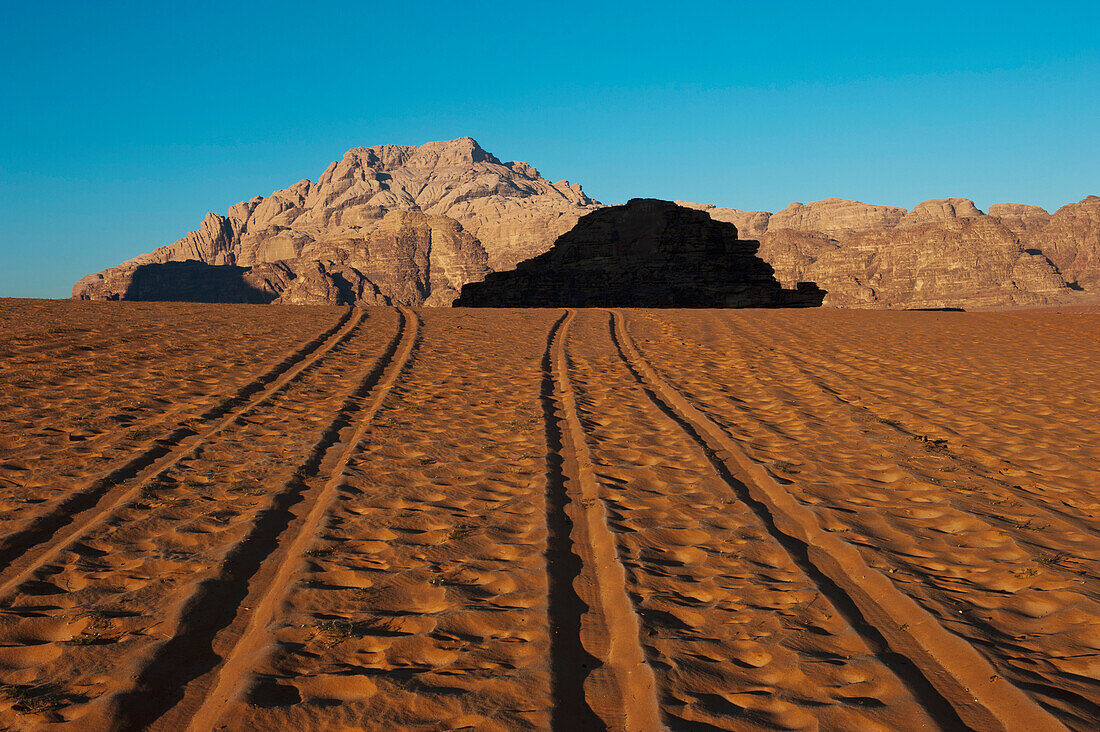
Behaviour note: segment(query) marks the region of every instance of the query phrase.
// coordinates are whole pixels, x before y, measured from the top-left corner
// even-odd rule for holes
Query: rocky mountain
[[[1086,293],[1100,294],[1100,197],[1090,196],[1078,203],[1064,206],[1052,215],[1037,206],[1004,203],[991,206],[985,214],[966,198],[949,198],[924,201],[911,210],[832,198],[808,204],[793,203],[781,212],[747,211],[701,204],[677,202],[707,212],[713,219],[735,223],[744,234],[761,240],[760,256],[770,263],[784,284],[811,279],[829,292],[824,304],[839,307],[912,308],[1047,305],[1073,301]]]
[[[152,264],[193,260],[209,265],[249,268],[239,276],[275,289],[277,303],[319,302],[375,304],[448,305],[465,283],[483,278],[489,271],[504,269],[545,250],[583,214],[598,207],[575,183],[546,181],[533,167],[521,162],[503,163],[468,137],[416,147],[387,145],[352,149],[326,169],[315,182],[306,179],[266,197],[259,196],[232,206],[225,215],[208,213],[199,228],[174,243],[78,281],[72,296],[85,299],[125,299],[136,296],[135,273]],[[169,275],[160,271],[157,282]]]
[[[758,241],[739,240],[736,226],[715,220],[702,212],[656,199],[633,199],[624,205],[605,208],[583,216],[574,228],[557,239],[549,251],[519,264],[514,270],[490,273],[484,281],[465,284],[455,307],[820,307],[825,293],[810,282],[799,283],[796,289],[782,289],[771,266],[757,256]]]
[[[283,190],[236,204],[223,215],[210,212],[196,229],[174,243],[82,279],[73,287],[73,297],[88,299],[156,298],[161,291],[196,297],[247,297],[283,303],[332,303],[449,305],[465,285],[545,252],[584,215],[601,207],[575,184],[548,181],[525,162],[502,162],[468,137],[416,147],[387,145],[351,149],[313,181],[303,180]],[[1037,206],[1001,203],[983,213],[967,198],[925,200],[911,210],[834,198],[807,204],[795,203],[776,213],[676,202],[708,213],[712,219],[734,224],[742,236],[762,242],[759,252],[785,285],[812,280],[828,291],[826,306],[883,308],[1045,305],[1100,295],[1100,197],[1091,196],[1050,213]],[[153,265],[192,260],[213,267],[238,267],[223,274],[199,267],[146,270]],[[194,282],[208,271],[211,283],[246,282],[226,296]]]

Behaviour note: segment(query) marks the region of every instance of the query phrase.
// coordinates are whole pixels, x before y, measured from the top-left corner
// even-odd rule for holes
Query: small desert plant
[[[1016,521],[1011,523],[1014,528],[1022,530],[1035,531],[1040,531],[1045,530],[1048,526],[1034,523],[1034,519],[1028,519],[1027,521],[1023,522]]]
[[[321,622],[313,626],[315,633],[314,637],[318,639],[327,646],[333,646],[352,638],[357,638],[374,633],[395,633],[400,627],[400,621],[396,618],[369,617],[355,621],[347,619],[332,619]]]
[[[334,645],[354,636],[354,626],[350,620],[334,619],[332,620],[324,621],[314,626],[315,633],[315,637],[319,637],[325,645]]]
[[[929,450],[942,449],[947,448],[947,439],[933,438],[923,435],[915,435],[916,439],[926,444],[926,446]]]
[[[335,553],[336,549],[330,546],[331,547],[318,547],[307,550],[304,554],[304,556],[313,558],[318,557],[327,557],[331,556]]]
[[[160,498],[159,493],[168,487],[156,479],[153,479],[143,485],[140,491],[143,497],[152,498]]]
[[[1037,557],[1036,561],[1047,566],[1060,566],[1065,567],[1067,562],[1071,560],[1072,556],[1067,552],[1063,551],[1057,552],[1043,552]]]
[[[111,618],[102,611],[93,610],[89,610],[80,613],[77,617],[79,619],[87,618],[89,621],[89,628],[97,628],[102,629],[110,627],[111,623]]]
[[[155,508],[171,504],[176,504],[187,501],[182,497],[174,494],[170,491],[175,487],[162,482],[158,479],[154,479],[142,487],[141,492],[141,501],[149,507]]]
[[[452,540],[461,539],[471,535],[477,531],[478,527],[467,524],[461,524],[451,530],[448,534],[448,540]]]
[[[262,485],[251,481],[240,481],[227,488],[228,492],[241,495],[254,496],[262,495],[265,491]]]
[[[790,474],[797,474],[799,471],[797,465],[792,462],[784,460],[775,460],[773,463],[773,467],[778,471]]]
[[[226,524],[237,515],[235,511],[224,509],[216,510],[218,509],[207,512],[204,516],[207,518],[220,524]]]
[[[87,632],[86,632],[67,641],[69,645],[81,646],[102,645],[116,642],[119,638],[115,636],[105,636],[97,632]]]
[[[448,584],[463,584],[460,575],[460,570],[456,569],[442,570],[433,571],[429,577],[429,584],[436,586],[442,586]]]
[[[1,685],[0,690],[0,696],[14,702],[12,709],[19,714],[36,714],[56,709],[62,705],[62,701],[56,687],[49,685],[31,686]]]
[[[94,610],[88,610],[77,615],[77,619],[88,619],[88,624],[80,635],[71,639],[67,642],[72,645],[99,645],[116,642],[120,636],[109,634],[113,629],[113,622],[110,616],[100,611]]]

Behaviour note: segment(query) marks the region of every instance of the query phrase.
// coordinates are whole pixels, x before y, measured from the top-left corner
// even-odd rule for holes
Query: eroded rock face
[[[772,265],[783,284],[812,279],[829,292],[824,304],[841,307],[902,308],[929,307],[969,307],[1059,304],[1100,290],[1100,197],[1090,196],[1079,203],[1062,207],[1053,216],[1038,206],[1004,203],[992,205],[987,215],[966,198],[931,199],[909,210],[835,199],[791,206],[776,214],[685,204],[708,212],[714,219],[748,223],[762,244],[759,255]]]
[[[971,200],[963,198],[946,198],[944,199],[933,199],[922,202],[904,215],[898,223],[899,226],[911,226],[944,221],[959,218],[970,218],[982,216],[983,212],[978,209]]]
[[[858,230],[890,228],[898,224],[906,213],[904,208],[889,206],[882,206],[835,198],[831,198],[806,205],[798,202],[790,204],[787,208],[773,214],[768,221],[768,231],[787,229],[798,231],[813,231],[836,235]]]
[[[714,220],[704,212],[653,199],[634,199],[622,206],[609,207],[586,215],[547,252],[523,262],[511,271],[490,274],[485,281],[467,284],[454,306],[491,307],[818,307],[826,294],[811,283],[802,283],[794,290],[783,290],[773,275],[772,267],[755,255],[760,243],[738,239],[735,225]]]
[[[765,236],[761,256],[775,262],[782,281],[812,279],[831,289],[825,304],[838,307],[873,307],[928,308],[1048,304],[1067,292],[1064,280],[1042,254],[1028,254],[1010,229],[989,216],[953,219],[889,230],[870,230],[850,233],[840,242],[817,233],[781,231]]]
[[[685,207],[705,211],[715,220],[734,224],[740,235],[749,238],[757,238],[763,235],[767,230],[769,221],[772,214],[764,211],[747,211],[736,209],[719,207],[709,204],[699,204],[681,201],[675,201],[676,204]]]
[[[145,286],[133,290],[133,278],[143,265],[194,260],[205,264],[243,267],[276,293],[275,302],[448,305],[465,284],[545,252],[585,214],[601,208],[575,184],[547,181],[525,162],[501,162],[468,137],[416,147],[387,145],[351,149],[315,181],[303,180],[286,189],[233,205],[224,215],[209,213],[198,228],[174,243],[78,281],[72,292],[76,298],[105,299],[154,294]],[[1051,214],[1039,207],[1007,203],[993,204],[986,215],[966,198],[931,199],[908,210],[834,198],[807,204],[795,203],[776,213],[676,202],[734,226],[747,238],[761,240],[760,253],[784,284],[813,279],[829,292],[826,305],[886,308],[1057,304],[1100,295],[1100,197],[1091,196]]]
[[[391,211],[371,226],[305,242],[287,257],[271,261],[252,261],[244,267],[217,255],[212,262],[189,260],[202,265],[240,270],[242,279],[260,283],[275,294],[269,301],[286,304],[316,303],[378,305],[390,304],[447,305],[456,297],[462,285],[487,275],[486,254],[477,241],[452,219],[417,212]],[[121,299],[166,300],[177,289],[164,280],[165,288],[161,293],[148,286],[135,287],[157,262],[142,258],[84,278],[74,288],[74,296],[83,299]],[[195,292],[210,292],[209,302],[234,301],[221,299],[215,291],[191,288]],[[178,272],[208,272],[220,282],[219,270],[197,268]]]
[[[583,214],[598,207],[575,183],[546,181],[533,167],[521,162],[502,163],[469,137],[417,147],[388,145],[352,149],[326,169],[315,183],[305,179],[286,189],[233,205],[225,216],[209,213],[198,228],[174,243],[78,281],[72,292],[75,298],[98,299],[126,297],[136,271],[147,264],[192,260],[211,265],[230,265],[256,268],[281,288],[275,302],[447,305],[466,282],[480,279],[492,269],[505,269],[546,249]]]
[[[1022,228],[1018,232],[1025,247],[1042,253],[1057,267],[1066,281],[1083,290],[1094,293],[1100,290],[1100,197],[1091,195],[1076,204],[1069,204],[1058,209],[1045,224]]]

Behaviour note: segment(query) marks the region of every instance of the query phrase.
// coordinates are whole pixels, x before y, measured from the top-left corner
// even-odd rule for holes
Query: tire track
[[[81,729],[116,729],[116,722],[95,715],[141,671],[139,663],[175,632],[197,589],[211,584],[235,547],[256,524],[279,518],[283,495],[320,463],[319,449],[336,440],[343,425],[332,421],[360,390],[368,374],[387,362],[402,315],[395,309],[371,309],[369,325],[362,325],[310,370],[146,486],[139,497],[124,504],[37,571],[32,580],[18,587],[0,619],[0,681],[49,683],[66,694],[65,718],[80,719]],[[31,667],[11,674],[6,667],[27,664]]]
[[[576,312],[570,309],[560,327],[551,339],[549,354],[561,442],[561,468],[569,501],[564,510],[573,523],[571,535],[574,551],[581,560],[580,572],[574,583],[577,594],[589,609],[580,619],[581,643],[587,652],[601,661],[602,665],[590,671],[584,681],[585,695],[589,706],[611,730],[656,730],[662,728],[653,672],[647,663],[640,639],[640,625],[626,589],[626,572],[617,555],[615,540],[608,527],[606,508],[600,497],[570,380],[566,343]]]
[[[554,732],[600,727],[600,721],[586,701],[584,690],[584,676],[577,669],[595,668],[599,661],[586,651],[581,640],[582,618],[586,609],[574,586],[584,566],[575,551],[570,533],[571,521],[566,508],[570,502],[562,458],[563,440],[562,428],[556,415],[554,352],[554,345],[569,314],[565,313],[553,325],[547,336],[545,353],[542,364],[543,378],[541,398],[547,443],[547,490],[546,505],[548,534],[546,555],[548,584],[548,619],[550,634],[551,685],[554,702],[551,725]]]
[[[405,368],[419,338],[419,318],[411,309],[400,307],[401,324],[386,353],[341,410],[297,478],[273,499],[270,509],[262,513],[247,536],[227,555],[216,578],[203,583],[185,606],[178,633],[157,648],[142,665],[131,690],[117,696],[105,719],[121,719],[121,729],[211,730],[257,651],[270,640],[266,629],[275,616],[308,544],[313,540],[344,476],[344,471],[373,418]],[[354,423],[356,427],[349,437],[340,435]],[[329,478],[317,482],[325,472]]]
[[[819,393],[840,406],[842,419],[858,429],[862,425],[859,415],[866,415],[874,423],[879,423],[898,433],[914,440],[922,440],[941,456],[979,476],[985,477],[1001,491],[1029,507],[1039,515],[1025,522],[997,511],[978,506],[970,491],[956,491],[956,502],[963,503],[962,510],[995,524],[1021,544],[1032,547],[1034,552],[1039,552],[1033,530],[1019,528],[1028,525],[1035,518],[1049,522],[1060,521],[1086,536],[1096,533],[1099,524],[1085,520],[1079,515],[1042,500],[999,477],[983,475],[983,467],[1003,463],[1012,466],[1011,462],[973,445],[967,445],[964,450],[985,460],[984,464],[946,447],[938,447],[936,443],[886,419],[870,407],[850,401],[825,383],[819,373],[811,373],[811,366],[806,360],[790,354],[787,348],[769,351],[769,358],[779,358]],[[924,414],[919,414],[894,402],[891,407],[908,415],[911,419],[918,420],[944,431]],[[1048,561],[1047,568],[1073,579],[1083,573]],[[880,384],[891,384],[901,391],[904,387],[900,383],[879,375],[876,381]],[[867,400],[868,391],[861,389],[861,400]],[[1090,557],[1085,560],[1094,565],[1096,558]],[[898,465],[904,471],[911,472],[905,465]],[[729,330],[728,322],[723,320],[721,324]],[[881,405],[881,401],[875,398],[875,402]],[[1066,534],[1064,529],[1057,534]]]
[[[745,344],[774,342],[774,338],[749,336],[712,315],[700,322],[731,334],[727,339],[706,328],[706,338],[742,352],[740,357],[684,355],[685,368],[668,369],[678,353],[656,345],[662,359],[656,369],[769,470],[785,486],[796,473],[804,477],[788,490],[802,503],[810,504],[825,532],[839,532],[860,551],[868,564],[884,573],[950,631],[962,637],[987,658],[1000,675],[1074,728],[1093,729],[1096,716],[1096,687],[1089,666],[1095,644],[1089,640],[1096,615],[1090,578],[1076,572],[1090,561],[1085,554],[1090,534],[1071,530],[1008,532],[984,518],[986,512],[965,507],[967,482],[957,488],[951,481],[964,475],[939,471],[926,460],[941,461],[916,442],[898,444],[896,432],[884,435],[844,419],[828,397],[816,393],[784,369],[775,349],[760,350],[757,359]],[[649,314],[648,320],[671,342],[683,341],[670,323]],[[746,387],[722,386],[723,378],[740,379],[747,374]],[[730,322],[769,322],[742,312]],[[1017,529],[1024,531],[1030,515],[1017,511]],[[1011,502],[1000,509],[1010,514],[1021,503]],[[702,381],[689,375],[714,373]],[[1051,652],[1051,648],[1069,644],[1068,650]],[[1044,607],[1038,618],[1033,607]]]
[[[341,308],[318,312],[281,310],[278,324],[266,320],[248,306],[191,306],[175,308],[134,304],[95,313],[79,308],[67,316],[60,302],[24,314],[10,359],[0,358],[0,452],[5,456],[0,467],[0,513],[6,527],[0,534],[1,539],[27,527],[47,509],[96,483],[106,474],[159,445],[152,438],[179,440],[191,434],[179,428],[197,425],[232,407],[236,397],[247,397],[319,345],[351,316],[351,309]],[[67,319],[64,326],[45,326],[59,317]],[[219,331],[226,337],[224,349],[217,345]],[[26,346],[38,340],[33,352]]]
[[[1062,730],[1064,726],[1018,688],[1004,683],[987,660],[965,641],[942,627],[934,616],[896,588],[890,580],[867,565],[857,549],[823,530],[811,509],[802,505],[761,466],[753,462],[727,433],[656,374],[636,349],[627,331],[625,315],[615,310],[613,335],[627,364],[668,410],[689,427],[698,441],[728,473],[742,483],[751,499],[762,506],[776,532],[804,547],[809,563],[842,593],[894,651],[909,661],[968,726],[977,729],[1001,729]]]
[[[934,409],[949,406],[954,410],[959,408],[958,404],[948,405],[936,401],[934,389],[918,382],[925,374],[911,367],[904,370],[909,372],[910,381],[889,376],[879,371],[869,372],[864,365],[873,359],[863,348],[848,344],[844,352],[847,357],[846,361],[838,361],[837,367],[829,372],[842,379],[847,379],[863,393],[874,395],[873,399],[881,404],[882,398],[875,395],[873,389],[867,389],[868,385],[889,387],[893,390]],[[988,433],[996,437],[996,442],[1004,443],[1004,425],[991,426],[972,410],[967,410],[965,416]],[[987,449],[968,444],[967,449],[982,457],[990,458],[997,463],[1003,463],[1016,467],[1012,461]],[[1026,404],[1022,405],[1018,402],[1011,404],[1000,403],[999,408],[1016,417],[1027,416]],[[891,402],[892,407],[936,426],[912,408]],[[1075,426],[1079,432],[1094,437],[1098,434],[1095,429],[1090,429],[1087,421],[1083,420]],[[1088,469],[1093,466],[1089,463],[1081,464],[1080,460],[1061,454],[1060,458],[1064,460],[1076,460],[1079,468]],[[790,334],[784,333],[773,339],[780,343],[789,342]],[[942,432],[963,436],[953,427],[941,427]],[[805,365],[806,359],[786,354]],[[898,362],[897,367],[905,366]],[[790,353],[795,349],[786,349]]]
[[[547,428],[540,396],[546,390],[548,332],[565,311],[516,311],[508,314],[508,329],[460,308],[423,310],[422,338],[408,366],[350,462],[338,496],[270,630],[276,642],[255,655],[237,695],[224,706],[219,724],[231,729],[310,729],[320,726],[378,729],[603,729],[594,715],[572,717],[553,684],[548,577],[548,480]],[[585,710],[580,661],[565,668]],[[563,645],[580,647],[576,631]],[[572,578],[561,578],[570,592]]]
[[[847,399],[825,383],[819,374],[811,373],[807,361],[790,353],[794,348],[768,349],[767,359],[781,359],[800,377],[828,400],[838,403],[845,412],[839,418],[857,428],[883,426],[893,432],[923,443],[936,454],[984,478],[998,490],[1009,496],[993,503],[996,507],[1013,500],[1028,506],[1040,515],[1028,517],[1027,521],[1014,519],[988,507],[976,505],[977,498],[960,490],[958,494],[966,504],[959,509],[996,524],[1017,541],[1034,549],[1042,556],[1058,556],[1059,551],[1036,546],[1033,520],[1061,521],[1084,536],[1095,534],[1098,525],[1073,512],[1036,497],[998,476],[984,474],[990,465],[1003,464],[1015,467],[1011,461],[969,444],[964,449],[988,462],[983,463],[946,447],[939,446],[938,441],[917,434],[890,420],[885,419],[870,408]],[[765,389],[750,357],[740,345],[733,345],[742,353],[741,360],[750,365],[749,370],[755,381]],[[906,413],[912,418],[936,427],[927,417],[891,402],[892,409]],[[877,384],[889,384],[905,393],[907,385],[880,375],[875,376]],[[1048,568],[1076,577],[1081,576],[1079,571],[1047,562]],[[784,439],[797,440],[773,425],[761,422],[762,426]],[[906,460],[892,455],[891,460],[905,473],[912,475],[913,469],[901,463]],[[745,317],[739,321],[740,335],[754,330]],[[784,343],[770,333],[749,340]],[[734,335],[734,330],[726,319],[718,319],[720,327]],[[665,334],[672,333],[667,323],[653,321]],[[852,415],[869,415],[867,423]],[[867,400],[868,391],[861,388],[862,399]],[[769,369],[767,378],[779,382]],[[949,429],[940,433],[958,434]],[[1074,553],[1081,550],[1074,547]]]
[[[857,630],[863,620],[847,605],[839,604],[822,592],[822,577],[797,551],[775,536],[766,519],[737,482],[713,460],[686,425],[666,409],[623,360],[610,334],[610,312],[588,311],[575,323],[572,368],[580,416],[586,428],[600,489],[630,582],[628,588],[643,625],[642,641],[655,672],[666,722],[673,729],[742,729],[751,726],[785,729],[855,729],[908,726],[914,729],[959,728],[961,723],[932,689],[903,681],[909,669],[900,669],[879,638],[871,642]],[[918,695],[923,693],[946,712],[930,715]]]
[[[1062,521],[1087,534],[1095,533],[1100,526],[1100,522],[1090,522],[1073,512],[1051,504],[1015,487],[1012,483],[1002,478],[989,476],[1002,490],[1035,509],[1056,519]],[[980,460],[956,452],[949,446],[942,450],[942,454],[972,470],[978,470],[999,464],[1015,470],[1029,470],[1029,466],[1022,466],[1003,456],[997,455],[990,451],[972,444],[967,444],[961,449]],[[865,413],[877,422],[888,423],[882,413],[862,404],[854,403],[824,384],[820,378],[811,375],[805,362],[788,357],[794,368],[800,372],[822,392],[829,395],[854,413]],[[937,424],[927,417],[897,403],[892,403],[891,408],[906,415],[911,419],[918,420],[934,427],[942,433],[950,432],[959,435],[956,431]],[[923,439],[905,427],[890,425],[898,432],[914,439]],[[892,384],[901,389],[900,383],[880,378],[879,384]],[[860,382],[851,376],[856,387],[860,389]],[[881,400],[872,396],[874,402],[881,405]],[[996,514],[990,513],[988,517],[997,518]]]
[[[85,489],[62,499],[47,508],[25,528],[7,537],[0,546],[0,598],[5,598],[20,584],[80,536],[101,523],[116,509],[134,498],[146,483],[184,459],[212,437],[278,393],[350,336],[365,320],[364,310],[349,310],[336,326],[301,349],[294,355],[231,398],[198,418],[205,422],[223,417],[201,433],[184,424],[148,450],[118,466]]]
[[[341,329],[354,316],[354,308],[345,308],[336,322],[313,338],[295,349],[266,371],[242,386],[234,394],[224,395],[221,401],[198,414],[189,414],[190,404],[184,401],[175,404],[161,413],[147,417],[143,421],[131,422],[115,431],[109,431],[81,440],[80,445],[82,450],[121,448],[128,442],[134,442],[125,433],[135,430],[150,434],[156,428],[164,429],[167,424],[177,424],[170,431],[155,439],[145,439],[159,446],[175,443],[193,434],[195,426],[223,415],[235,406],[239,405],[317,349]],[[115,467],[109,468],[105,477],[92,482],[91,487],[111,479],[115,474],[144,457],[145,453],[153,452],[158,448],[154,447],[146,450],[136,457],[129,457],[116,462]]]

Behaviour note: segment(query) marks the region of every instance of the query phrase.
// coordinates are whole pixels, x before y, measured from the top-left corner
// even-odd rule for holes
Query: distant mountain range
[[[198,229],[167,246],[79,280],[73,288],[74,299],[155,299],[177,271],[193,279],[185,288],[191,298],[215,300],[249,299],[240,292],[251,291],[259,302],[449,305],[465,285],[546,251],[584,215],[601,207],[576,184],[549,181],[524,162],[502,162],[468,137],[416,147],[387,145],[351,149],[315,181],[303,180],[286,189],[234,205],[224,216],[209,212]],[[826,306],[884,308],[1043,305],[1071,302],[1100,294],[1100,197],[1090,196],[1051,214],[1036,206],[997,203],[985,214],[964,198],[933,199],[908,210],[839,199],[793,204],[776,213],[676,202],[737,226],[741,238],[761,240],[760,256],[772,265],[783,285],[812,280],[828,292]],[[154,265],[190,260],[230,268],[242,287],[225,288],[225,272],[207,278],[198,264],[158,272]]]
[[[1039,206],[1005,203],[992,205],[988,213],[978,210],[971,200],[963,198],[931,199],[909,210],[834,198],[807,204],[793,203],[780,212],[748,211],[681,202],[685,206],[706,210],[713,218],[734,223],[743,237],[761,240],[760,256],[773,265],[781,282],[814,281],[829,292],[824,303],[829,306],[886,308],[1045,305],[1080,300],[1084,294],[1100,295],[1100,197],[1090,195],[1078,203],[1064,206],[1051,215]]]

